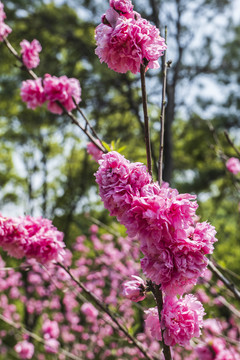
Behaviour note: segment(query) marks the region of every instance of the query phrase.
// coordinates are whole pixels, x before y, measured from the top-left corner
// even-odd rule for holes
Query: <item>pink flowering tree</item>
[[[49,112],[58,115],[64,115],[87,136],[91,143],[87,145],[88,153],[100,164],[95,175],[104,207],[126,228],[128,237],[115,236],[115,242],[110,234],[98,234],[98,226],[91,226],[89,241],[83,235],[77,238],[72,253],[63,242],[63,234],[47,219],[28,216],[16,218],[1,216],[0,246],[12,257],[26,260],[19,265],[19,271],[10,268],[10,275],[2,259],[3,290],[8,294],[0,297],[2,310],[1,320],[16,332],[15,351],[21,359],[30,359],[34,357],[36,341],[39,345],[37,353],[38,359],[50,358],[58,353],[60,359],[97,358],[101,359],[124,358],[171,359],[182,355],[202,359],[206,356],[210,359],[238,358],[238,323],[231,316],[231,326],[227,327],[220,321],[210,320],[206,326],[206,334],[204,340],[193,340],[200,337],[204,323],[205,311],[202,304],[209,295],[200,287],[194,296],[191,292],[196,284],[206,281],[207,265],[220,280],[219,288],[226,286],[239,301],[239,291],[215,267],[207,256],[213,253],[216,231],[208,221],[201,221],[196,214],[198,206],[195,195],[187,193],[181,194],[162,180],[163,160],[163,143],[165,112],[166,78],[170,63],[166,59],[166,41],[160,35],[159,30],[134,10],[130,0],[122,1],[112,0],[95,31],[96,52],[101,62],[105,62],[111,70],[121,73],[131,72],[140,75],[141,82],[147,167],[139,162],[131,162],[109,145],[101,140],[79,106],[82,92],[78,79],[64,75],[58,77],[47,73],[39,77],[31,70],[39,65],[40,43],[36,39],[31,42],[22,40],[20,56],[8,40],[11,29],[4,23],[6,16],[1,2],[2,41],[32,79],[24,80],[20,90],[21,98],[28,108],[34,110],[46,104]],[[153,178],[150,131],[145,77],[147,70],[160,68],[159,59],[163,55],[163,68],[162,103],[160,117],[160,145],[157,181]],[[134,325],[134,312],[132,302],[145,301],[138,322]],[[238,163],[230,158],[225,166],[234,174],[239,174],[236,170]],[[235,317],[238,312],[234,306],[216,297]],[[24,306],[25,326],[17,307],[19,299]],[[113,339],[117,335],[124,341],[120,347]],[[3,345],[2,355],[8,354],[9,349]],[[221,331],[225,331],[225,338],[218,339]],[[2,339],[8,337],[8,332],[3,330]],[[132,334],[135,325],[140,330]],[[80,122],[77,115],[81,115],[84,123]],[[228,336],[231,340],[227,347]],[[19,289],[23,286],[24,292]]]

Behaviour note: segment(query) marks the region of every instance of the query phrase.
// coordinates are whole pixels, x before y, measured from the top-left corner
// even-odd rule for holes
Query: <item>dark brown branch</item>
[[[152,291],[153,294],[156,301],[158,312],[159,321],[161,324],[161,313],[163,306],[163,297],[162,292],[160,288],[160,285],[155,285],[157,284],[152,283],[152,281],[149,281],[148,286],[149,286],[149,290]],[[171,352],[170,347],[165,344],[164,339],[164,330],[161,329],[162,339],[160,342],[163,349],[164,356],[165,360],[172,360]]]

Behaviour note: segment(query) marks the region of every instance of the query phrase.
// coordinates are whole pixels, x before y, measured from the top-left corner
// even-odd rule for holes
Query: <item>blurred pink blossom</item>
[[[229,171],[235,175],[237,175],[240,171],[240,162],[238,158],[232,157],[228,159],[226,163],[226,166],[228,170]]]
[[[94,143],[90,142],[87,145],[87,150],[88,154],[92,156],[93,159],[97,162],[102,158],[103,152],[104,151],[102,151],[97,147],[96,147]],[[100,146],[101,144],[99,140],[98,139],[97,142]]]
[[[8,35],[8,34],[12,32],[12,30],[8,25],[4,23],[4,21],[6,17],[6,15],[4,11],[4,6],[2,2],[0,0],[0,41],[3,41]]]
[[[30,44],[30,42],[26,40],[22,40],[21,44],[20,42],[21,49],[22,59],[25,66],[29,69],[36,68],[39,64],[40,60],[39,57],[39,53],[42,49],[42,48],[38,40],[34,39]]]
[[[51,321],[50,319],[46,319],[43,323],[42,330],[44,335],[44,339],[47,339],[45,340],[52,338],[58,338],[60,332],[59,329],[58,323],[55,321]]]
[[[52,354],[58,353],[58,351],[60,344],[55,338],[50,338],[45,341],[44,348],[47,353],[54,353]]]
[[[25,340],[16,344],[14,348],[16,352],[17,352],[21,359],[32,359],[34,352],[34,345],[31,343]]]
[[[0,216],[0,246],[11,256],[18,258],[27,257],[25,258],[35,259],[41,263],[45,264],[53,260],[58,261],[63,259],[65,245],[63,242],[63,233],[57,230],[52,224],[51,220],[40,218],[35,218],[28,216],[24,218],[7,218]]]
[[[145,321],[146,328],[150,331],[152,338],[157,340],[160,341],[162,340],[161,328],[160,325],[157,307],[153,307],[155,308],[150,308],[147,310],[145,310],[145,314],[147,314]]]
[[[84,303],[81,307],[81,311],[91,320],[97,318],[98,314],[98,310],[90,303]]]
[[[131,13],[133,10],[133,6],[131,2],[131,0],[110,0],[110,7],[112,7],[115,11],[120,12],[125,14],[126,13]]]

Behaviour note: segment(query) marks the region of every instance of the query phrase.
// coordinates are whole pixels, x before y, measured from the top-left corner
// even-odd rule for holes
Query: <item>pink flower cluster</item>
[[[158,184],[153,182],[145,166],[140,163],[131,163],[118,153],[113,151],[103,155],[99,162],[100,166],[95,176],[104,205],[126,228],[129,236],[138,238],[140,242],[140,248],[144,256],[141,260],[141,266],[144,273],[150,280],[161,287],[165,294],[164,304],[161,316],[161,324],[159,320],[157,308],[148,310],[148,316],[146,320],[146,325],[155,339],[160,340],[163,334],[165,343],[170,346],[177,344],[187,345],[192,337],[199,336],[203,321],[204,310],[200,302],[193,295],[187,295],[183,298],[178,299],[175,295],[182,295],[191,288],[204,273],[207,267],[208,261],[205,255],[213,253],[213,245],[216,240],[214,227],[206,222],[197,222],[196,210],[198,206],[193,195],[187,194],[179,194],[176,189],[171,189],[165,184],[160,188]],[[124,296],[136,302],[144,299],[144,292],[145,286],[143,280],[135,276],[135,280],[124,283]]]
[[[162,340],[161,328],[163,332],[164,341],[166,345],[171,346],[178,344],[182,346],[188,345],[191,338],[194,337],[199,337],[201,333],[200,329],[203,325],[203,320],[204,310],[202,304],[192,295],[187,295],[184,297],[179,299],[176,297],[165,297],[164,304],[161,314],[161,323],[160,325],[157,307],[151,308],[146,311],[147,316],[145,320],[146,326],[150,331],[153,338],[158,340]]]
[[[229,172],[234,173],[232,174],[237,175],[240,171],[240,162],[238,158],[232,157],[228,159],[226,163],[226,166]]]
[[[7,37],[9,33],[13,32],[12,31],[12,30],[4,21],[6,17],[6,15],[4,11],[4,6],[2,2],[0,0],[0,41],[3,41],[5,37]]]
[[[133,6],[130,0],[118,1],[120,0],[110,0],[110,7],[102,17],[102,23],[96,27],[96,37],[97,47],[95,51],[101,62],[107,63],[108,67],[117,72],[122,73],[126,73],[128,70],[135,74],[139,72],[141,64],[147,65],[147,68],[159,68],[158,58],[163,55],[164,50],[167,48],[164,40],[160,35],[159,30],[133,10]]]
[[[20,44],[21,48],[22,60],[25,66],[29,69],[36,68],[39,64],[40,60],[39,57],[39,53],[42,49],[42,48],[38,40],[34,39],[31,43],[28,41],[27,40],[23,40]]]
[[[60,103],[68,112],[77,107],[76,106],[73,100],[73,98],[77,104],[81,101],[81,89],[80,84],[78,80],[74,78],[68,78],[67,76],[55,77],[45,73],[44,81],[40,78],[33,80],[29,80],[23,81],[21,88],[21,96],[23,101],[27,103],[28,108],[34,109],[38,106],[40,106],[46,101],[48,101],[48,110],[56,114],[62,114],[64,109],[57,103]]]
[[[128,234],[132,237],[137,236],[140,241],[140,248],[145,257],[140,261],[145,275],[161,287],[167,295],[181,295],[190,289],[204,272],[208,262],[205,255],[213,252],[213,244],[216,240],[214,227],[206,222],[200,223],[195,223],[195,212],[197,208],[195,197],[189,194],[179,194],[177,190],[165,187],[160,188],[157,183],[152,183],[145,166],[139,163],[131,163],[122,156],[116,152],[112,151],[102,156],[99,169],[96,174],[96,181],[99,185],[100,195],[104,203],[105,208],[109,210],[111,215],[116,216],[119,221],[126,226]]]
[[[40,218],[35,218],[28,216],[24,218],[7,218],[0,216],[0,246],[11,256],[18,258],[23,258],[23,257],[36,259],[39,263],[45,264],[54,260],[57,261],[62,259],[64,252],[63,233],[59,232],[52,224],[51,220]]]

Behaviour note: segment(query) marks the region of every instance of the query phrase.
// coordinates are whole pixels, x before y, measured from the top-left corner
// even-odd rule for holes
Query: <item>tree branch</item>
[[[57,265],[65,270],[73,281],[87,294],[94,303],[96,305],[105,313],[106,313],[117,326],[124,334],[127,338],[133,342],[133,343],[141,352],[148,360],[153,360],[153,359],[147,352],[143,347],[119,322],[118,320],[108,308],[102,303],[100,299],[85,287],[83,283],[76,278],[71,272],[70,269],[66,268],[63,264],[59,263],[57,263]]]
[[[152,172],[151,155],[151,146],[150,137],[149,122],[147,104],[147,96],[146,91],[145,76],[146,66],[141,64],[140,68],[141,78],[142,99],[143,107],[144,118],[145,132],[145,140],[146,148],[147,160],[147,164],[148,170],[151,176],[152,176]]]
[[[216,275],[217,278],[221,280],[224,284],[234,295],[236,299],[240,301],[240,292],[236,287],[234,283],[229,281],[217,268],[213,263],[213,262],[209,260],[209,262],[208,266],[212,272]]]

